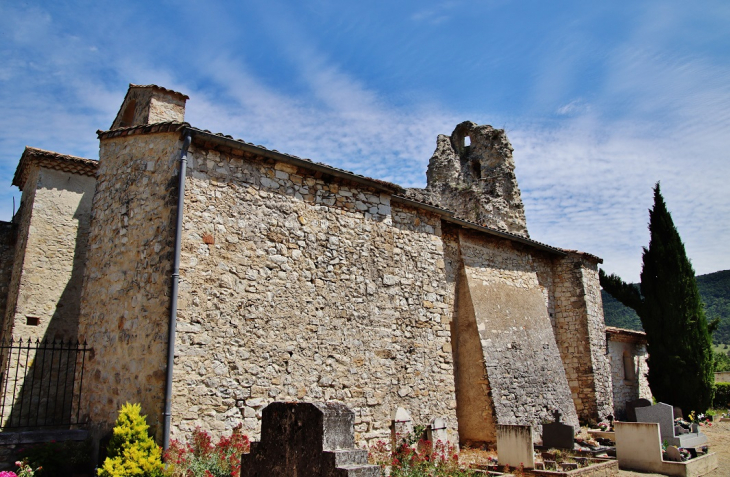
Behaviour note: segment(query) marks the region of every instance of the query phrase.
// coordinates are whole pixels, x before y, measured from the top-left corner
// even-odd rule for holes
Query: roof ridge
[[[168,121],[105,131],[98,130],[97,134],[100,139],[138,134],[176,131],[184,129],[191,131],[196,135],[200,135],[218,141],[222,140],[229,144],[228,148],[235,145],[255,149],[251,152],[272,156],[276,159],[293,162],[301,162],[303,167],[320,168],[327,172],[343,175],[347,179],[370,183],[377,186],[387,188],[393,196],[402,201],[410,201],[443,212],[445,220],[498,236],[539,248],[549,252],[561,254],[572,253],[579,253],[602,263],[602,259],[589,253],[563,249],[556,247],[510,232],[504,231],[466,220],[455,215],[455,212],[444,208],[438,204],[428,203],[406,196],[407,192],[405,188],[397,184],[382,180],[369,177],[309,159],[282,152],[259,145],[221,133],[216,133],[195,127],[186,122]]]
[[[402,186],[386,181],[369,177],[350,171],[332,166],[325,163],[315,161],[290,154],[281,152],[275,149],[269,149],[261,145],[256,145],[241,139],[235,139],[230,135],[225,135],[221,133],[213,133],[208,130],[203,130],[192,126],[188,124],[186,127],[196,133],[203,134],[212,138],[219,138],[239,144],[243,146],[257,149],[261,152],[275,155],[284,160],[291,159],[289,160],[305,162],[308,167],[316,166],[335,173],[350,176],[354,179],[376,183],[381,187],[385,187],[391,190],[391,194],[395,191],[406,191]]]
[[[129,83],[129,88],[135,87],[138,88],[152,88],[160,90],[164,92],[171,93],[183,97],[187,100],[191,98],[188,96],[180,92],[170,89],[154,84],[141,85]]]
[[[185,127],[190,127],[190,124],[186,122],[172,121],[163,121],[154,123],[132,126],[114,129],[104,130],[100,129],[96,131],[98,139],[103,139],[111,137],[118,137],[141,133],[172,132],[177,131]]]
[[[88,176],[94,176],[99,164],[98,160],[63,154],[53,151],[46,150],[29,146],[26,146],[16,169],[13,179],[12,184],[22,190],[26,182],[31,164],[35,163],[41,166],[65,172]]]
[[[47,150],[31,146],[26,146],[23,154],[44,155],[48,155],[61,158],[65,158],[75,160],[91,161],[98,162],[98,160],[94,159],[86,158],[67,154],[59,153],[55,151]]]

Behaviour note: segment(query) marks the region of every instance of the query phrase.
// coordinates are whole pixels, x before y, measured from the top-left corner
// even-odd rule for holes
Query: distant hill
[[[704,275],[697,276],[698,287],[705,305],[706,315],[709,321],[720,317],[720,326],[713,336],[713,343],[718,344],[724,343],[730,345],[730,269]],[[602,291],[603,306],[606,325],[637,330],[642,330],[640,319],[633,310],[623,305],[606,292]]]

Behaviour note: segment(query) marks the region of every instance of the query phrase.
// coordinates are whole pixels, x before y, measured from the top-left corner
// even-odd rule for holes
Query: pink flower
[[[11,471],[4,471],[0,472],[0,477],[17,477],[17,474]],[[20,464],[19,462],[15,464],[17,465]]]

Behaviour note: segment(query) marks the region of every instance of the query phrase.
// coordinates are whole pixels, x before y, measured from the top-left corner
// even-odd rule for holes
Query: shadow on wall
[[[78,422],[80,397],[83,379],[83,365],[88,357],[85,345],[77,342],[79,323],[79,311],[89,229],[89,202],[93,193],[79,186],[77,192],[82,196],[73,217],[78,223],[71,275],[56,304],[55,311],[49,321],[42,340],[22,339],[7,345],[2,350],[6,360],[6,373],[0,380],[2,400],[3,429],[26,430],[40,427],[49,428],[67,427]],[[32,325],[35,318],[28,317],[28,324]]]

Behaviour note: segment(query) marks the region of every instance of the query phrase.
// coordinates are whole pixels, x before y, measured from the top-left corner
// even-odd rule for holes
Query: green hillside
[[[711,321],[716,318],[720,318],[720,326],[713,336],[713,343],[718,344],[722,343],[730,345],[730,270],[697,276],[698,289],[704,301],[707,318]],[[633,310],[624,306],[603,290],[602,293],[603,305],[606,325],[637,330],[642,330],[641,321]]]

